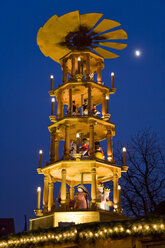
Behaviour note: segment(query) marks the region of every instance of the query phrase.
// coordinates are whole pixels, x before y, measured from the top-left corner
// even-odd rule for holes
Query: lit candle
[[[55,98],[54,97],[52,98],[51,99],[52,104],[51,109],[51,115],[54,115],[55,111]]]
[[[108,107],[109,99],[109,95],[106,95],[106,111],[104,112],[108,113],[109,111]]]
[[[39,168],[42,168],[42,155],[43,151],[41,150],[39,150]]]
[[[54,76],[52,75],[50,76],[51,82],[51,91],[53,91],[53,86]]]
[[[81,61],[81,59],[82,58],[78,57],[78,74],[80,74]]]
[[[40,209],[41,197],[41,187],[38,187],[37,190],[37,210]]]
[[[126,149],[127,148],[123,147],[123,165],[126,166]]]
[[[121,187],[122,186],[118,185],[118,205],[120,208],[121,200]]]
[[[114,72],[112,72],[111,75],[111,88],[114,88]]]
[[[76,141],[77,151],[77,155],[79,152],[79,142],[80,134],[78,133],[76,133],[77,143]]]

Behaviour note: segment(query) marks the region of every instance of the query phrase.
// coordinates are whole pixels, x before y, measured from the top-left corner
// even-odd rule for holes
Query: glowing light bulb
[[[52,75],[49,77],[52,79],[55,77]]]
[[[114,72],[113,73],[112,71],[111,76],[114,76]]]
[[[78,57],[78,61],[81,61],[81,59],[82,58]]]
[[[150,229],[149,228],[148,224],[146,227],[145,225],[146,230]]]
[[[109,95],[106,95],[106,100],[109,100]]]
[[[42,154],[44,152],[41,150],[39,150],[39,154]]]
[[[76,133],[76,138],[79,138],[80,136],[80,134],[78,133]]]
[[[55,102],[55,98],[53,98],[55,97],[51,98],[51,102]]]

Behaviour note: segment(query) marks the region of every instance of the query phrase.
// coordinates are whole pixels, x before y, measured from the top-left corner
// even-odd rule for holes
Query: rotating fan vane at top
[[[123,43],[119,43],[114,40],[120,40],[127,39],[127,33],[123,29],[119,29],[112,31],[109,30],[117,27],[121,25],[121,24],[115,21],[107,19],[100,20],[104,14],[98,13],[90,13],[79,15],[79,11],[75,11],[66,14],[60,17],[55,15],[48,20],[43,27],[40,28],[37,35],[37,44],[39,45],[40,49],[45,56],[48,56],[57,62],[64,56],[70,52],[75,51],[90,51],[94,52],[98,54],[104,58],[115,58],[120,56],[106,49],[109,48],[120,50],[124,49],[127,45]],[[109,41],[113,40],[113,42]]]

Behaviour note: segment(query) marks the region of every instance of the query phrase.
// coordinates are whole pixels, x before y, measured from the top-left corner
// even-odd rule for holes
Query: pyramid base
[[[30,219],[30,230],[45,229],[53,227],[63,226],[67,226],[75,224],[89,223],[94,222],[108,222],[116,220],[121,220],[128,219],[130,218],[111,211],[104,211],[100,210],[96,211],[83,210],[81,211],[65,211],[53,212],[55,213],[45,215],[41,217],[37,217],[32,219]]]

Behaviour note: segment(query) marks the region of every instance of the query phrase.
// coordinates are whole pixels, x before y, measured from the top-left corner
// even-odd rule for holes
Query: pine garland
[[[144,218],[128,220],[107,222],[85,223],[86,224],[73,225],[69,227],[59,227],[47,229],[41,229],[34,231],[29,231],[11,235],[5,237],[0,239],[0,248],[6,247],[21,247],[21,248],[33,246],[42,246],[46,244],[54,244],[58,243],[74,242],[78,243],[80,240],[84,239],[88,242],[93,242],[98,239],[105,239],[109,238],[114,239],[122,239],[129,236],[136,237],[142,237],[146,236],[155,237],[165,235],[165,219],[160,217],[154,218],[150,217],[148,218]]]

